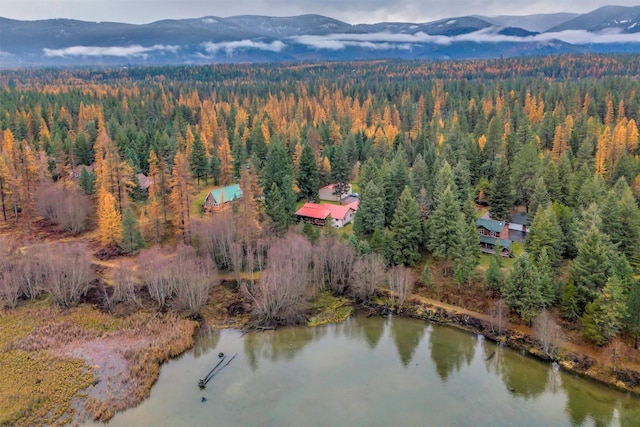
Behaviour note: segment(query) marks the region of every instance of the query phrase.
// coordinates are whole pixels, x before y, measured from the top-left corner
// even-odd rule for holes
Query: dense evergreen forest
[[[190,257],[185,245],[192,246],[199,255],[180,271],[209,275],[213,269],[233,272],[255,313],[267,323],[285,323],[293,319],[308,285],[367,301],[384,278],[401,303],[416,281],[426,286],[437,274],[459,287],[484,287],[525,322],[533,322],[545,309],[558,314],[570,325],[580,325],[586,337],[601,346],[621,335],[633,339],[640,331],[640,210],[639,122],[640,118],[640,56],[598,56],[594,55],[458,62],[393,62],[339,63],[56,70],[25,69],[0,74],[0,180],[1,220],[11,229],[31,230],[44,220],[70,234],[96,229],[100,245],[132,254],[152,244],[180,245],[176,262]],[[294,224],[296,205],[317,199],[318,189],[328,184],[343,184],[353,182],[361,200],[352,229],[345,233]],[[477,219],[488,210],[492,219],[508,221],[512,214],[523,211],[530,229],[522,248],[512,252],[513,259],[482,255]],[[158,274],[146,278],[151,297],[162,307],[178,293],[176,283],[158,276],[166,255],[155,248],[141,250],[138,262]],[[196,196],[205,185],[225,185],[239,182],[244,196],[231,209],[202,216]],[[5,278],[0,296],[8,307],[39,292],[27,286],[12,287]],[[193,288],[184,305],[197,312]],[[256,284],[240,275],[263,271]],[[138,175],[143,172],[153,183],[145,190]],[[60,297],[61,304],[73,304],[73,298]]]

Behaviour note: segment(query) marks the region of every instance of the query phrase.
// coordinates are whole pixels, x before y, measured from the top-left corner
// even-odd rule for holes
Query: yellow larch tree
[[[186,244],[190,244],[191,240],[190,219],[190,200],[193,189],[191,182],[191,176],[189,164],[187,157],[179,150],[175,155],[171,184],[171,190],[170,201],[174,214],[174,224],[177,236]]]
[[[122,225],[121,216],[116,207],[116,201],[113,195],[108,191],[103,188],[99,190],[98,199],[98,228],[100,243],[104,246],[116,246],[120,240],[122,232]]]
[[[154,150],[152,149],[149,156],[149,178],[152,182],[148,190],[148,198],[153,204],[154,200],[161,208],[161,215],[165,224],[167,220],[168,193],[170,180],[169,172],[166,163],[163,159],[159,159]]]
[[[220,126],[216,136],[217,148],[217,156],[220,162],[220,166],[219,183],[225,186],[231,183],[233,178],[233,158],[231,154],[231,149],[225,125]]]
[[[260,207],[258,200],[261,195],[261,189],[258,182],[258,177],[252,168],[243,167],[241,171],[240,181],[240,185],[243,194],[242,198],[239,202],[239,206],[236,217],[237,219],[238,230],[240,231],[245,248],[249,248],[250,244],[254,242],[260,235],[262,229],[259,221]]]

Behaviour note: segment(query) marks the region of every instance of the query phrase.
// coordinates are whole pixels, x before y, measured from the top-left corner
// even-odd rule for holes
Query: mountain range
[[[561,13],[520,16],[460,16],[424,23],[389,22],[354,25],[321,15],[305,15],[290,17],[275,17],[247,15],[222,18],[213,16],[194,19],[164,20],[141,25],[110,22],[92,22],[64,19],[21,21],[0,17],[0,67],[102,65],[192,64],[230,62],[258,62],[363,59],[456,59],[487,58],[589,52],[619,52],[640,53],[640,7],[606,6],[584,14]]]

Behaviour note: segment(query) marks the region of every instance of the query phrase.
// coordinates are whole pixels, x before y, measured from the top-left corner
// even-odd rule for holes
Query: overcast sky
[[[134,23],[146,23],[164,19],[193,18],[207,16],[218,16],[222,17],[246,14],[254,14],[274,16],[289,16],[310,13],[322,14],[354,24],[389,21],[426,22],[442,18],[479,14],[488,16],[564,12],[584,13],[608,4],[631,6],[640,5],[640,0],[584,0],[578,1],[536,0],[402,0],[0,0],[0,16],[14,19],[29,20],[55,18],[69,18],[92,21],[112,21]]]

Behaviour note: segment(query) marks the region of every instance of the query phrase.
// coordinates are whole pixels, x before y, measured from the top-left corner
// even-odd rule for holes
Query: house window
[[[497,234],[493,231],[491,231],[490,234],[491,237],[495,237],[496,235]]]

